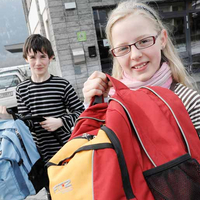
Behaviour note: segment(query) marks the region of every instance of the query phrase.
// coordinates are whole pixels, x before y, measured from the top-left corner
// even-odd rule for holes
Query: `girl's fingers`
[[[107,78],[105,74],[101,72],[97,71],[93,72],[92,75],[87,79],[89,80],[91,80],[97,78],[103,79],[101,80],[105,82],[107,81]]]
[[[104,82],[99,78],[94,78],[96,79],[86,81],[84,84],[83,92],[87,92],[93,89],[101,90],[103,91],[107,88],[107,84]]]

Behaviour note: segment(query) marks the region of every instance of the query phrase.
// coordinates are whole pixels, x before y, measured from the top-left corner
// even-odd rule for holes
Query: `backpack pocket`
[[[169,162],[152,169],[148,170],[143,173],[146,180],[151,191],[153,195],[156,200],[175,200],[180,199],[184,200],[199,199],[200,195],[200,167],[199,163],[188,154],[179,157]]]
[[[5,159],[1,159],[0,162],[0,200],[19,200],[23,199],[31,193],[35,193],[32,189],[34,190],[33,186],[27,185],[27,183],[24,178],[24,176],[26,172],[22,169],[16,161],[7,160]],[[31,191],[29,191],[29,188],[31,188]]]

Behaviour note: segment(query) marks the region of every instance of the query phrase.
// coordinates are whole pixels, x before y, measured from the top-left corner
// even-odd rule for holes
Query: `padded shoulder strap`
[[[175,113],[174,112],[174,111],[171,106],[173,106],[173,105],[170,101],[166,102],[168,101],[164,100],[169,98],[165,98],[163,97],[169,97],[169,94],[166,96],[164,95],[166,95],[166,91],[160,90],[160,88],[154,87],[153,88],[149,87],[143,87],[147,89],[156,95],[159,99],[163,101],[164,104],[168,107],[172,114],[180,130],[181,134],[182,135],[186,145],[188,153],[191,155],[190,148],[186,137],[183,129],[182,128],[182,127],[179,122],[178,118],[177,118]],[[173,93],[170,94],[170,95],[175,96],[173,97],[179,98]],[[184,110],[185,110],[184,106],[183,109]]]
[[[197,134],[193,124],[187,111],[184,105],[181,100],[175,93],[170,90],[164,90],[163,88],[159,87],[155,87],[151,86],[153,87],[144,87],[153,93],[163,101],[167,106],[171,112],[179,128],[184,141],[187,148],[188,153],[199,161],[200,157],[199,142]]]
[[[173,80],[173,81],[170,87],[170,90],[173,91],[175,90],[177,83],[177,82]]]

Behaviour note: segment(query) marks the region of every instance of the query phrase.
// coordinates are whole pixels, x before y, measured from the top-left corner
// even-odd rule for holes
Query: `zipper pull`
[[[91,135],[87,133],[83,133],[82,136],[83,137],[87,139],[89,141],[91,140],[96,136],[92,135]]]

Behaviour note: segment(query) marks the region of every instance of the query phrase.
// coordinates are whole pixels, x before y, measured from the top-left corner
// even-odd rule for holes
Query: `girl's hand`
[[[1,106],[0,104],[0,120],[13,119],[12,115],[8,113],[5,106]]]
[[[105,74],[101,72],[95,71],[87,80],[84,84],[84,86],[82,90],[84,98],[84,102],[85,104],[89,104],[92,98],[93,97],[97,95],[98,96],[104,95],[104,97],[107,97],[108,95],[109,90],[112,85],[111,84],[108,80]]]
[[[40,126],[41,124],[42,128],[46,129],[46,130],[51,132],[56,130],[62,126],[63,126],[62,120],[61,118],[45,117],[46,120],[41,122],[40,121]]]

